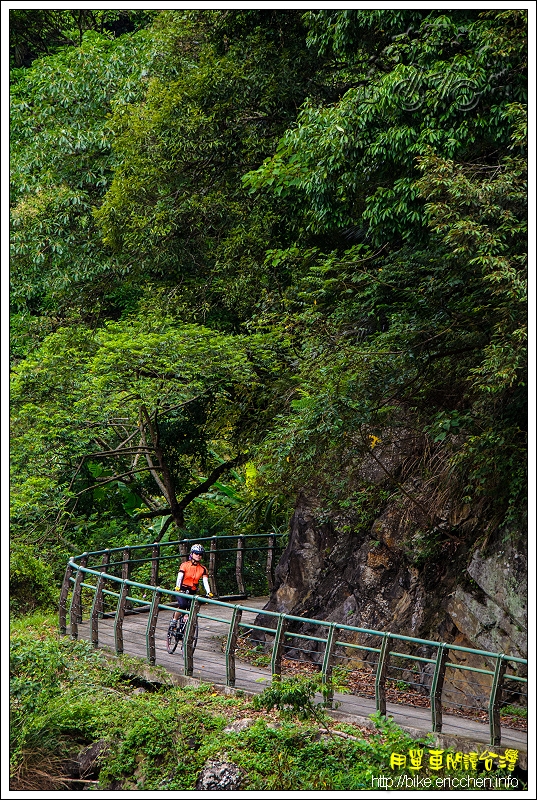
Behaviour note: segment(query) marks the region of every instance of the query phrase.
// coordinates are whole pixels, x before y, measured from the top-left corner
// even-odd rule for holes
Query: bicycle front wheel
[[[193,639],[192,640],[192,655],[194,652],[197,644],[198,638],[198,632],[199,630],[197,622],[196,625]],[[181,642],[181,652],[184,656],[185,641],[183,639]]]
[[[173,629],[173,630],[169,628],[167,632],[167,636],[166,641],[167,651],[169,654],[173,654],[177,647],[179,640],[177,629]]]

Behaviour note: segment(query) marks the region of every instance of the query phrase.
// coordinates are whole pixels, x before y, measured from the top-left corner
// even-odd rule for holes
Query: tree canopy
[[[13,70],[11,90],[12,162],[12,383],[13,517],[22,537],[77,547],[90,529],[145,540],[173,523],[180,530],[209,523],[215,500],[223,512],[274,496],[289,511],[298,492],[313,486],[323,503],[345,501],[365,459],[381,464],[394,494],[404,492],[405,471],[393,475],[383,455],[398,438],[412,442],[413,465],[443,498],[447,489],[488,524],[519,525],[524,511],[526,423],[526,16],[523,10],[174,10],[143,17],[98,12],[69,40],[67,12],[17,12],[12,20],[12,47],[18,65],[25,46],[36,56],[29,66]],[[427,509],[429,526],[435,526],[435,507]]]

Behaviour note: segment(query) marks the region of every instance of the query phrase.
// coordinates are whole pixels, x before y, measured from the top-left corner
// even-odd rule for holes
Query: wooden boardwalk
[[[222,687],[226,682],[225,650],[223,643],[228,632],[231,615],[231,608],[215,605],[202,605],[199,617],[199,637],[194,655],[193,678]],[[460,717],[443,714],[442,740],[447,748],[452,737],[465,737],[476,743],[489,744],[489,725]],[[146,637],[147,613],[126,615],[123,626],[124,653],[147,660]],[[156,633],[156,663],[175,676],[184,675],[183,657],[179,646],[173,655],[168,654],[166,647],[166,634],[171,612],[161,611],[158,617]],[[258,693],[271,683],[270,667],[255,667],[236,658],[236,679],[235,688],[250,693]],[[387,703],[387,712],[400,726],[422,732],[430,731],[431,725],[430,709]],[[339,705],[333,715],[342,720],[358,720],[366,718],[375,711],[375,700],[346,694],[337,694],[334,699]],[[510,747],[520,750],[521,754],[527,752],[527,733],[502,727],[501,748]],[[114,651],[114,618],[99,619],[99,646]],[[259,610],[265,606],[268,597],[261,597],[240,601],[240,605],[254,610],[243,611],[242,620],[246,625],[253,624]],[[78,638],[91,640],[90,622],[84,621],[78,625]]]

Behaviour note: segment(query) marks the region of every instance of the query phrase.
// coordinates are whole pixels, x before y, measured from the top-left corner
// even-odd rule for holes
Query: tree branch
[[[211,473],[209,477],[195,487],[189,492],[178,502],[177,509],[182,513],[192,500],[208,491],[211,487],[223,473],[235,466],[237,466],[247,458],[247,454],[241,454],[234,459],[224,462],[216,467]],[[172,514],[172,509],[169,507],[155,509],[147,512],[142,512],[134,516],[134,520],[148,519],[152,519],[156,517]]]
[[[136,473],[148,471],[149,469],[148,467],[129,471],[121,474],[112,476],[93,485],[84,489],[77,493],[77,497],[84,493],[95,489],[107,484]]]
[[[159,542],[162,538],[173,520],[173,517],[170,515],[167,520],[165,520],[157,537],[154,541]]]
[[[134,447],[132,448],[118,449],[114,450],[100,451],[89,454],[89,458],[96,457],[119,457],[123,455],[142,454],[154,452],[151,449],[142,447]]]
[[[171,510],[168,506],[168,508],[160,508],[156,509],[146,512],[141,512],[133,516],[133,519],[136,521],[143,519],[152,519],[159,516],[163,516],[171,514]]]
[[[249,454],[239,454],[236,458],[222,463],[215,468],[206,480],[186,494],[178,504],[178,508],[182,513],[191,501],[200,495],[208,491],[211,487],[223,473],[235,466],[241,465],[247,458]]]
[[[181,383],[186,384],[188,383],[188,380],[179,376],[175,373],[172,372],[160,373],[156,371],[136,369],[136,377],[143,377],[156,378],[166,380],[175,380]]]
[[[159,467],[162,475],[162,481],[156,476],[156,472],[152,472],[159,485],[164,489],[164,494],[167,499],[170,506],[172,516],[178,527],[184,527],[184,520],[183,509],[179,507],[177,499],[173,477],[166,462],[163,451],[160,445],[157,418],[158,411],[155,409],[155,423],[152,422],[146,406],[142,405],[140,410],[146,421],[151,437],[154,450],[159,463]],[[150,465],[150,456],[146,453],[146,459]]]
[[[160,490],[169,503],[171,502],[169,497],[165,486],[161,480],[153,464],[149,451],[145,453],[147,463],[150,470],[152,476]],[[145,433],[141,419],[140,422],[140,427],[141,441],[144,445],[146,444]],[[149,419],[148,414],[147,417]]]

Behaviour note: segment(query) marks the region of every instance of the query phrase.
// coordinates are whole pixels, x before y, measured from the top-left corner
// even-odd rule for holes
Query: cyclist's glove
[[[215,595],[211,592],[209,592],[207,596],[210,598],[213,598],[214,596]]]
[[[175,591],[181,591],[181,587],[177,586],[175,586]]]

